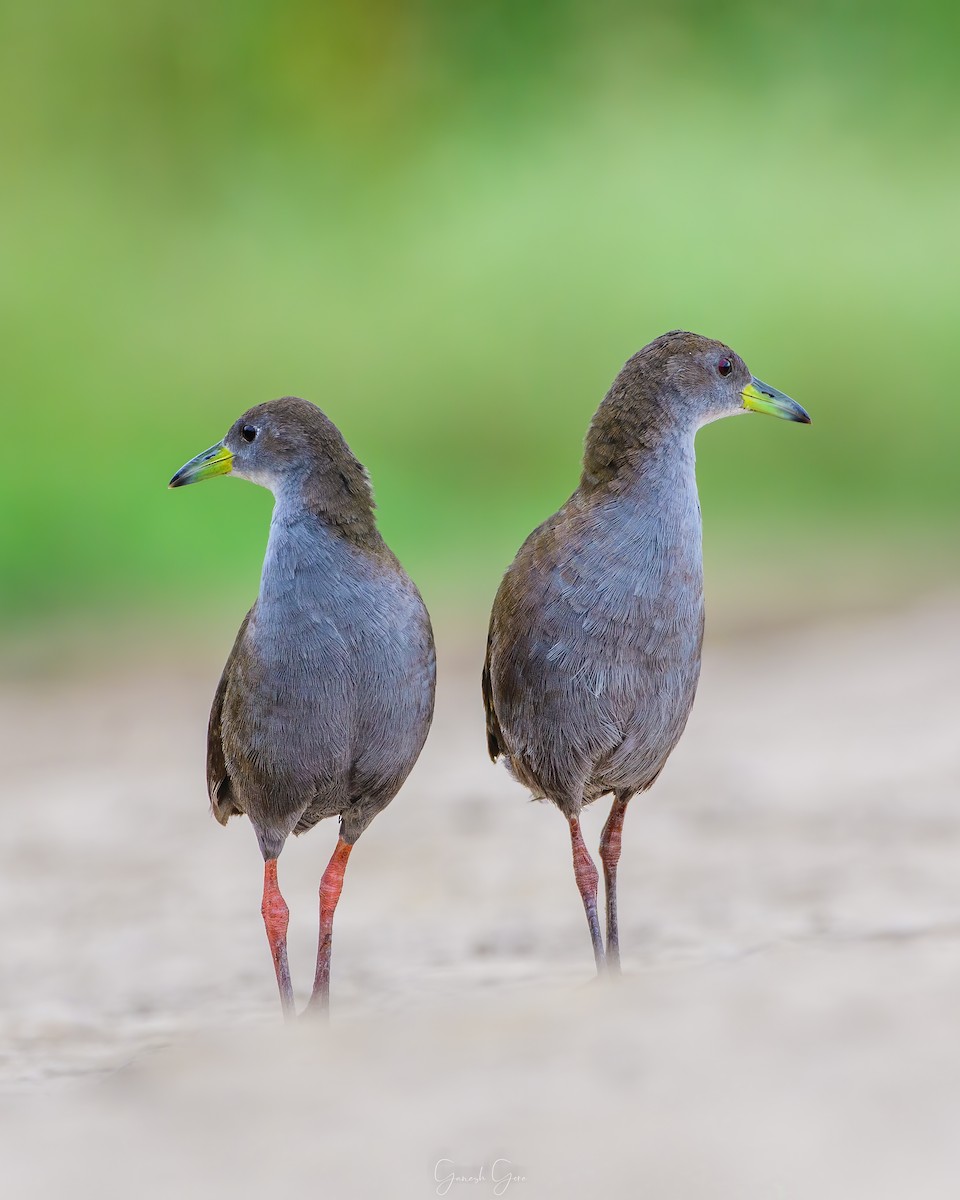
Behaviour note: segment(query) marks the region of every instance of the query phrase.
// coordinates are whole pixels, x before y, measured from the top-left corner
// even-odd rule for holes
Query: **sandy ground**
[[[619,988],[596,984],[563,821],[485,760],[475,665],[445,653],[437,719],[426,752],[403,792],[363,838],[352,858],[336,925],[332,1022],[282,1028],[259,911],[261,868],[254,837],[242,820],[223,830],[207,816],[201,771],[206,710],[225,646],[191,658],[132,663],[108,675],[13,681],[0,688],[4,773],[1,850],[0,1193],[3,1197],[446,1196],[708,1198],[940,1198],[960,1195],[960,700],[960,597],[943,595],[895,613],[708,643],[700,695],[688,732],[654,792],[636,802],[627,821],[620,887],[625,977]],[[291,909],[292,972],[302,996],[313,977],[317,881],[337,834],[330,821],[285,850],[280,878]],[[604,814],[599,804],[584,821],[588,843],[595,848]]]

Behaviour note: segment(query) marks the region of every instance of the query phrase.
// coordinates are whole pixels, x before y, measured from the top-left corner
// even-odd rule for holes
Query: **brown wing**
[[[251,609],[244,618],[224,668],[212,705],[208,726],[206,775],[208,792],[213,813],[218,821],[225,825],[230,816],[240,812],[233,800],[231,784],[224,757],[221,730],[221,720],[225,694],[234,663],[253,609]]]
[[[492,640],[492,621],[488,639],[486,653],[481,682],[486,721],[486,728],[488,752],[492,761],[496,762],[504,750],[502,733],[494,706],[490,673],[490,660]]]

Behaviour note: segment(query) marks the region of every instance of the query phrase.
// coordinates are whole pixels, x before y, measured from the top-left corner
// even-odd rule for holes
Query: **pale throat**
[[[324,524],[316,520],[304,503],[300,480],[272,489],[275,500],[261,577],[260,603],[282,600],[289,603],[299,594],[312,591],[320,585],[324,576],[334,569],[338,540]]]

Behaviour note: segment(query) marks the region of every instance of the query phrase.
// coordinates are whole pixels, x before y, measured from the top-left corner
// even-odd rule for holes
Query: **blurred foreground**
[[[0,854],[0,908],[6,972],[0,1034],[0,1185],[4,1195],[98,1197],[427,1196],[441,1193],[443,1175],[486,1173],[482,1184],[451,1183],[447,1195],[723,1197],[954,1197],[960,1161],[953,1120],[960,1100],[960,891],[956,663],[960,648],[960,597],[951,594],[893,613],[709,643],[699,699],[687,733],[655,791],[637,801],[627,823],[620,889],[626,980],[619,990],[596,985],[563,822],[484,760],[476,662],[444,653],[436,728],[407,787],[362,839],[350,864],[335,936],[332,1024],[282,1029],[260,914],[260,857],[245,821],[221,830],[206,814],[201,769],[207,705],[220,664],[220,651],[139,661],[94,683],[61,677],[4,687],[0,710],[13,755]],[[317,882],[336,835],[330,821],[284,851],[280,876],[291,911],[291,962],[302,997],[313,976]],[[593,848],[605,813],[598,804],[583,825]],[[521,1175],[495,1194],[492,1173]]]

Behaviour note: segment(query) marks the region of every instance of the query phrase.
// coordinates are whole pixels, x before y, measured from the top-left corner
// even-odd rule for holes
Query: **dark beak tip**
[[[175,489],[182,485],[182,480],[178,471],[171,479],[168,484],[168,489]]]

